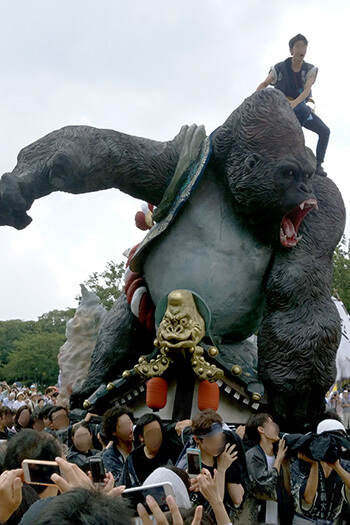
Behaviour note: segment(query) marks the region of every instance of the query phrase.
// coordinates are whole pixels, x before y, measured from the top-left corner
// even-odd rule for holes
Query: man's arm
[[[227,483],[226,486],[227,490],[229,494],[233,504],[237,507],[240,506],[243,500],[244,494],[244,489],[242,485],[241,484],[231,483]]]
[[[274,78],[274,74],[271,72],[270,72],[264,81],[257,87],[256,91],[258,91],[267,87],[273,82]]]
[[[298,458],[304,461],[309,463],[311,465],[309,474],[304,493],[301,499],[310,507],[313,503],[317,492],[318,484],[318,462],[314,461],[302,454],[298,453]]]
[[[341,478],[344,481],[347,491],[350,491],[350,475],[341,465],[339,460],[338,460],[333,464],[329,464]]]
[[[300,103],[306,99],[310,94],[311,88],[316,78],[316,74],[314,74],[309,77],[306,81],[303,92],[295,99],[289,102],[293,110],[299,103]]]

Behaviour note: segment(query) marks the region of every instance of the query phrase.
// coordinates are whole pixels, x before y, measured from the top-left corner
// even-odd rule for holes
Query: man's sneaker
[[[323,165],[317,165],[315,172],[316,175],[322,176],[326,177],[327,175],[327,174],[324,170],[322,166]]]

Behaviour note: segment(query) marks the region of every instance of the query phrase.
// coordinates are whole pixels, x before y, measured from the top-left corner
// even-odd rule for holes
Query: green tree
[[[28,335],[32,334],[37,333],[37,325],[35,321],[23,321],[19,319],[4,321],[0,321],[0,363],[7,363],[8,355],[13,348],[14,342]]]
[[[44,314],[38,317],[37,326],[38,331],[43,332],[56,333],[65,334],[66,323],[67,323],[69,319],[73,318],[75,313],[75,308],[68,308],[64,310],[54,310]]]
[[[344,236],[334,252],[333,261],[334,276],[333,281],[333,286],[343,303],[348,312],[350,312],[350,241]]]
[[[1,379],[9,382],[31,380],[43,386],[56,383],[58,375],[58,363],[57,358],[59,350],[65,339],[64,335],[56,333],[39,333],[26,336],[14,342],[13,348],[8,356],[8,362],[1,367],[0,372]]]
[[[110,310],[120,295],[123,289],[123,279],[125,272],[125,263],[121,262],[118,264],[111,261],[106,264],[106,268],[102,273],[95,272],[83,283],[99,297],[103,306],[108,310]],[[81,295],[77,295],[75,299],[81,302]]]

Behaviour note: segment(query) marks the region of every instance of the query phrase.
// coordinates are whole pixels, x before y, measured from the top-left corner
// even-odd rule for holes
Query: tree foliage
[[[122,292],[123,286],[123,279],[125,272],[125,264],[123,261],[118,264],[112,261],[111,261],[106,264],[106,268],[102,273],[95,272],[83,283],[99,297],[103,306],[108,310],[110,310]],[[81,300],[81,295],[79,295],[74,298],[79,301]]]
[[[334,289],[344,304],[346,309],[350,314],[350,241],[344,236],[342,240],[337,247],[334,253],[333,260],[333,266],[334,272],[333,285]]]
[[[5,380],[10,383],[16,381],[29,382],[35,382],[44,387],[57,382],[58,372],[57,356],[60,348],[65,340],[65,331],[67,321],[75,316],[75,308],[68,308],[64,310],[54,310],[40,316],[37,321],[23,321],[19,319],[4,321],[0,321],[0,380]],[[122,290],[122,282],[125,271],[124,261],[118,264],[110,260],[102,273],[94,272],[84,283],[89,289],[93,291],[100,297],[101,303],[106,309],[110,309],[119,296]],[[81,300],[81,296],[77,296],[76,300]]]
[[[59,370],[57,358],[59,350],[65,340],[65,335],[53,332],[42,332],[40,333],[28,334],[20,339],[15,341],[12,349],[8,355],[7,363],[1,367],[1,376],[9,383],[16,381],[23,381],[29,380],[41,385],[56,384]]]
[[[65,340],[65,329],[67,321],[74,316],[75,308],[68,308],[64,310],[54,310],[39,317],[37,321],[23,321],[18,319],[5,321],[0,321],[0,379],[9,382],[30,380],[39,383],[42,387],[57,382],[58,372],[57,356],[60,348]]]

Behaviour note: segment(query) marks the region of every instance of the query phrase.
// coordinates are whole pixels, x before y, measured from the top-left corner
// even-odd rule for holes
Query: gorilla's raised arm
[[[186,132],[187,126],[183,126],[179,134],[172,141],[162,142],[132,136],[114,131],[84,126],[68,126],[49,134],[23,149],[19,154],[17,164],[11,173],[5,173],[0,180],[0,225],[9,225],[19,229],[25,228],[32,220],[27,214],[34,200],[56,191],[61,191],[78,194],[111,188],[117,188],[134,197],[139,198],[156,205],[160,202],[166,187],[175,169],[183,136]]]

